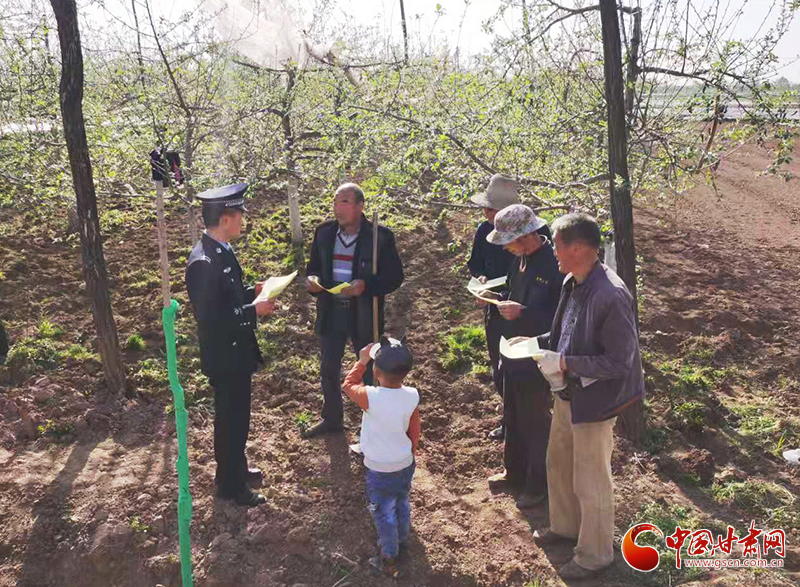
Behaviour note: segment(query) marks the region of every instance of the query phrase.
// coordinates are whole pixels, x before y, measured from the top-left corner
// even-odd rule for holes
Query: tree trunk
[[[184,183],[186,185],[187,197],[187,218],[188,232],[191,246],[194,246],[200,238],[199,233],[197,216],[192,204],[196,191],[192,184],[192,175],[194,144],[194,137],[195,123],[191,116],[187,116],[186,125],[186,137],[184,147],[185,156]]]
[[[635,264],[636,260],[630,182],[627,160],[627,141],[619,21],[616,4],[616,0],[600,0],[604,57],[605,88],[608,118],[610,195],[618,273],[629,289],[634,299],[634,308],[638,329],[638,320]],[[643,403],[639,401],[622,413],[622,420],[627,437],[634,442],[639,442],[643,439],[645,425],[643,409]]]
[[[76,196],[84,274],[98,340],[98,347],[102,361],[109,394],[127,393],[127,385],[109,293],[107,269],[103,253],[96,198],[82,109],[83,84],[84,80],[82,54],[76,4],[75,0],[50,0],[57,21],[62,60],[62,69],[59,92],[62,118]]]
[[[631,38],[630,53],[628,57],[627,76],[625,94],[625,108],[628,119],[628,126],[633,125],[633,109],[636,91],[635,90],[636,81],[639,70],[638,64],[639,52],[641,41],[641,32],[642,10],[638,9],[633,14],[633,30]]]
[[[292,243],[296,245],[303,243],[303,238],[298,197],[297,177],[295,173],[296,165],[294,154],[294,138],[292,130],[290,114],[293,90],[295,83],[295,70],[290,66],[287,70],[287,81],[286,92],[282,107],[282,117],[281,121],[285,142],[286,166],[288,172],[287,181],[287,195],[289,210]]]
[[[402,30],[403,34],[404,46],[404,62],[407,66],[409,61],[408,46],[408,40],[406,18],[405,19],[404,0],[400,0],[401,20]]]

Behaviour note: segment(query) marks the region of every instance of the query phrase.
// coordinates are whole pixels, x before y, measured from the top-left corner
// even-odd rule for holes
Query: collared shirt
[[[227,250],[233,253],[233,249],[229,242],[223,242],[219,241],[213,237],[206,230],[205,234],[212,240],[223,247]]]

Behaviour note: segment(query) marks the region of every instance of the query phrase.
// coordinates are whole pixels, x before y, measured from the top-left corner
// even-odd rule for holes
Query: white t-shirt
[[[360,440],[365,466],[371,470],[381,472],[394,472],[399,471],[411,465],[413,461],[412,443],[407,433],[411,417],[419,403],[419,395],[417,389],[409,387],[391,388],[366,386],[369,409],[363,413]]]

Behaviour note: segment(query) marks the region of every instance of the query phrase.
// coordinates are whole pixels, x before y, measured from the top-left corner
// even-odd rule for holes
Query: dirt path
[[[145,587],[178,586],[174,426],[164,410],[166,396],[150,396],[150,402],[120,402],[96,407],[84,397],[103,388],[99,376],[78,363],[2,388],[0,406],[5,431],[20,432],[20,405],[42,422],[70,417],[78,426],[57,441],[48,435],[33,442],[4,435],[0,462],[0,587],[65,585]],[[419,362],[411,382],[423,392],[423,436],[413,494],[412,561],[401,584],[423,587],[557,585],[556,568],[570,557],[569,551],[542,551],[532,542],[532,530],[546,524],[545,505],[524,515],[514,507],[513,496],[489,491],[484,479],[501,468],[502,447],[484,437],[496,423],[498,402],[486,378],[448,373],[441,368],[439,333],[457,325],[479,323],[479,314],[463,287],[465,273],[451,271],[468,250],[474,221],[457,213],[441,221],[426,213],[416,229],[398,232],[408,280],[390,302],[390,331],[408,332]],[[722,200],[702,185],[667,208],[655,201],[636,210],[638,250],[643,259],[644,291],[642,330],[644,348],[654,356],[677,357],[698,340],[711,340],[717,364],[749,365],[749,375],[788,419],[800,418],[797,403],[800,330],[800,254],[800,203],[798,185],[756,175],[767,163],[755,147],[722,163],[718,185]],[[192,534],[196,584],[203,587],[304,585],[316,587],[393,585],[368,575],[364,561],[374,553],[375,537],[365,505],[362,466],[346,445],[356,440],[359,412],[349,405],[347,436],[308,443],[300,439],[296,415],[321,409],[314,338],[307,320],[313,313],[310,300],[298,290],[287,295],[285,324],[271,336],[278,358],[256,377],[250,459],[267,471],[268,507],[243,511],[211,497],[214,473],[210,414],[202,409],[191,410],[190,449],[194,511]],[[734,449],[715,421],[700,437],[677,430],[661,453],[648,454],[619,438],[612,465],[617,483],[617,525],[620,533],[643,505],[654,502],[690,508],[699,515],[736,524],[745,519],[741,510],[716,503],[705,489],[688,485],[664,466],[693,451],[708,450],[718,469],[736,465],[748,475],[800,491],[798,473],[770,454]],[[68,330],[65,339],[91,342],[91,320],[84,308],[76,253],[67,243],[28,242],[24,267],[10,263],[22,243],[9,237],[0,242],[0,260],[10,269],[0,287],[0,309],[10,317],[12,337],[34,336],[37,316],[20,309],[32,305]],[[146,235],[130,234],[107,243],[110,269],[115,276],[122,336],[135,329],[151,344],[150,355],[125,351],[134,376],[144,356],[158,358],[158,288],[130,288],[120,275],[140,270],[133,257],[156,258]],[[788,573],[718,573],[696,579],[704,585],[797,585],[797,566]],[[618,561],[600,580],[575,585],[633,586],[644,583],[617,555]],[[730,398],[746,400],[753,390],[738,384],[720,388],[719,414]],[[655,399],[663,391],[656,377],[648,390]],[[670,424],[656,408],[653,426]],[[795,553],[800,537],[796,532],[789,542]]]

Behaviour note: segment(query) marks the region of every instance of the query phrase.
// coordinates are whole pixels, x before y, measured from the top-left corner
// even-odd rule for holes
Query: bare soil
[[[780,484],[796,496],[800,491],[798,471],[770,452],[729,442],[730,401],[749,401],[757,387],[790,418],[800,418],[797,381],[800,364],[800,204],[798,183],[758,175],[768,165],[763,151],[751,146],[722,163],[717,182],[719,196],[704,184],[677,198],[651,197],[636,208],[636,238],[643,276],[641,329],[647,364],[651,425],[669,432],[664,448],[650,452],[618,437],[612,465],[615,474],[618,530],[622,535],[643,505],[684,506],[700,518],[733,524],[741,534],[751,518],[740,506],[716,503],[706,489],[685,481],[687,472],[709,481],[724,470]],[[169,388],[141,373],[144,358],[163,360],[159,284],[138,284],[130,275],[144,268],[157,271],[158,251],[151,222],[114,232],[105,243],[121,340],[138,331],[148,344],[145,351],[124,351],[137,399],[106,400],[102,371],[92,359],[71,359],[25,374],[0,369],[0,586],[180,586],[176,510],[177,493],[175,424],[168,412]],[[457,212],[437,221],[439,210],[404,210],[422,220],[415,229],[395,230],[408,277],[403,287],[389,299],[389,332],[407,332],[418,361],[410,382],[421,391],[423,432],[413,492],[411,558],[400,584],[431,587],[557,585],[557,567],[569,559],[568,549],[542,550],[533,543],[532,531],[547,524],[546,505],[524,513],[516,509],[512,495],[490,492],[485,479],[502,468],[502,446],[484,435],[498,423],[499,402],[487,377],[447,372],[441,367],[441,333],[461,324],[480,324],[480,314],[466,290],[463,263],[477,219]],[[190,411],[189,446],[194,504],[192,542],[196,586],[380,586],[395,583],[370,575],[365,561],[374,554],[376,538],[366,506],[362,465],[347,445],[358,440],[359,410],[348,404],[346,435],[311,441],[300,439],[297,415],[321,409],[313,302],[298,283],[280,298],[285,328],[267,337],[275,356],[255,377],[249,459],[266,472],[267,507],[245,510],[213,497],[212,416],[201,400]],[[20,224],[19,234],[0,238],[0,311],[13,342],[34,336],[43,315],[63,329],[57,341],[94,348],[92,320],[82,284],[79,249],[56,232]],[[752,385],[724,384],[713,389],[706,400],[709,424],[701,433],[672,426],[660,399],[667,393],[653,357],[679,358],[699,345],[709,345],[713,367],[738,366]],[[787,528],[790,551],[784,571],[714,571],[693,579],[697,585],[798,585],[798,528]],[[178,331],[187,335],[181,345],[195,345],[193,319],[184,302],[183,265],[175,261],[187,251],[178,210],[170,215],[173,294],[185,305]],[[630,569],[618,553],[615,565],[596,580],[577,584],[633,586],[646,583],[643,575]],[[280,194],[263,193],[253,200],[251,216],[267,215],[283,204]],[[0,209],[0,222],[21,223],[19,215]],[[201,398],[204,387],[184,380],[186,389]]]

